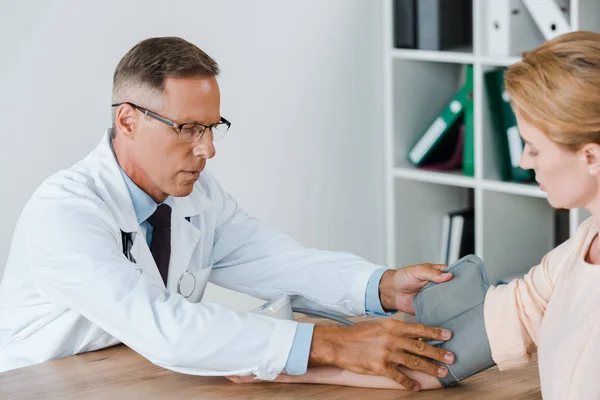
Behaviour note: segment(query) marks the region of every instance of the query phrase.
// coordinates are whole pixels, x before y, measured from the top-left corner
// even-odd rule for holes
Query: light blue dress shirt
[[[310,350],[314,328],[314,324],[308,323],[299,323],[284,372],[290,375],[303,375],[307,370]],[[154,212],[157,209],[158,205],[153,199],[140,188],[121,170],[121,172],[132,200],[137,220],[146,236],[146,241],[150,247],[153,229],[147,220]],[[375,271],[371,276],[368,282],[365,298],[365,308],[370,315],[391,315],[383,310],[379,296],[379,284],[383,274],[388,269],[382,268]]]

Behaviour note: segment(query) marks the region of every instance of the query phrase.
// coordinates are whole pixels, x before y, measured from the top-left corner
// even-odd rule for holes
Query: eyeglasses
[[[231,125],[229,121],[222,117],[218,123],[210,125],[206,125],[199,123],[187,123],[179,124],[172,121],[153,112],[129,102],[121,102],[123,103],[112,104],[111,107],[116,107],[124,104],[128,104],[144,114],[157,120],[173,128],[177,134],[179,139],[185,142],[192,142],[197,138],[199,139],[203,137],[204,133],[208,130],[212,133],[213,141],[217,141],[223,138],[226,133],[229,129]]]

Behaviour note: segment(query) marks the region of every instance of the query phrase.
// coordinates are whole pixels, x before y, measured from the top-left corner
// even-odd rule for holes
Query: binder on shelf
[[[534,180],[534,174],[532,170],[524,170],[519,166],[524,146],[517,127],[516,119],[510,104],[510,99],[504,89],[504,69],[498,69],[485,72],[484,78],[488,95],[488,102],[496,141],[497,155],[500,168],[501,179],[505,181],[529,182]]]
[[[473,68],[466,68],[466,81],[470,89],[466,100],[464,120],[464,144],[462,165],[463,175],[473,177],[475,174],[474,147],[474,110],[473,87]]]
[[[554,247],[556,247],[563,243],[570,238],[570,213],[568,209],[556,209],[554,216]]]
[[[416,166],[423,166],[427,163],[436,162],[440,162],[444,154],[448,160],[455,152],[456,143],[460,136],[460,123],[465,122],[465,131],[464,135],[465,139],[468,134],[467,127],[472,127],[473,121],[465,121],[465,109],[469,107],[472,103],[473,89],[473,74],[471,65],[467,65],[465,82],[461,89],[456,93],[438,116],[419,139],[415,145],[413,145],[408,154],[409,161]],[[464,154],[462,158],[464,161]]]
[[[531,50],[537,47],[544,42],[544,37],[536,25],[531,15],[526,9],[522,0],[495,0],[486,2],[487,9],[486,22],[486,31],[488,55],[493,56],[519,56],[523,50]]]
[[[519,56],[523,50],[531,50],[539,46],[547,39],[570,30],[567,20],[569,13],[569,0],[508,0],[495,0],[486,2],[487,11],[485,20],[488,55],[493,56]]]
[[[569,15],[569,0],[523,0],[527,9],[533,18],[538,28],[542,33],[546,40],[550,40],[560,35],[571,31],[570,24],[568,21]]]
[[[399,48],[436,50],[446,50],[460,48],[472,47],[472,0],[394,0],[393,7],[394,19],[393,17],[394,47]]]
[[[471,208],[447,213],[443,218],[442,229],[442,238],[440,259],[443,264],[449,265],[457,261],[462,257],[466,255],[475,253],[474,216],[474,210]]]
[[[434,50],[447,50],[459,47],[465,47],[472,46],[472,0],[419,0],[417,6],[417,45],[419,49]]]
[[[394,48],[404,48],[413,49],[417,48],[417,0],[394,0],[393,9]]]
[[[443,215],[442,224],[442,228],[441,249],[440,254],[439,263],[448,265],[448,256],[450,235],[451,223],[451,219],[449,214]]]
[[[443,140],[432,152],[428,158],[428,162],[419,167],[424,170],[435,171],[443,171],[456,170],[461,168],[463,159],[464,140],[465,132],[465,124],[461,123],[457,123],[451,128],[451,132],[444,136]]]

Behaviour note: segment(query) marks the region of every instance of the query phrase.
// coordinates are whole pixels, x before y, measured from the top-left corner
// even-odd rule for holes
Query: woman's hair
[[[578,31],[562,35],[541,45],[533,51],[523,53],[523,60],[509,66],[505,74],[505,88],[510,98],[514,111],[533,125],[544,132],[552,141],[572,151],[576,151],[589,142],[600,144],[600,33]]]

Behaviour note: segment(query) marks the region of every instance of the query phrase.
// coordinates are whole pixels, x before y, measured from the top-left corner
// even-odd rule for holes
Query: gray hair
[[[140,42],[128,51],[118,64],[115,70],[113,78],[112,105],[124,102],[143,103],[138,105],[158,110],[162,109],[162,96],[164,92],[164,81],[169,78],[213,77],[218,75],[220,71],[217,62],[195,45],[179,37],[158,37],[147,39]],[[115,118],[115,112],[113,108],[113,126]]]

